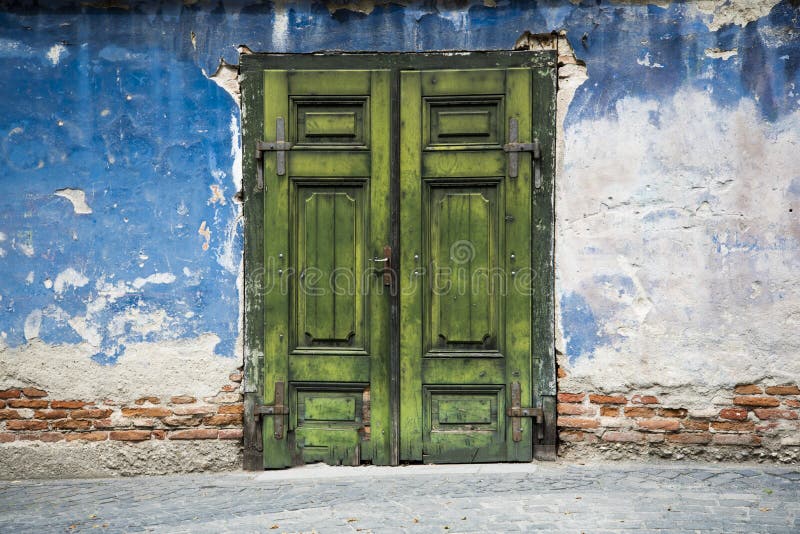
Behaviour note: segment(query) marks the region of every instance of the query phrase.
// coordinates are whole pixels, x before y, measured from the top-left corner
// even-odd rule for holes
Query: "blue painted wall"
[[[497,2],[496,8],[470,1],[459,9],[428,1],[407,6],[379,5],[369,14],[340,10],[332,14],[324,3],[275,4],[238,1],[198,2],[109,2],[106,8],[48,2],[44,8],[25,2],[0,2],[0,197],[0,331],[10,347],[26,343],[25,331],[50,344],[90,342],[98,362],[113,364],[129,343],[187,338],[211,332],[221,339],[215,350],[221,357],[237,355],[239,295],[236,283],[241,255],[240,209],[234,200],[239,112],[234,100],[205,75],[213,72],[221,59],[238,62],[237,45],[244,44],[254,51],[305,52],[320,50],[395,50],[508,49],[525,29],[538,34],[564,28],[577,56],[585,61],[590,78],[577,92],[566,118],[566,130],[581,121],[615,117],[620,99],[632,96],[660,100],[687,86],[707,93],[719,107],[734,107],[742,98],[754,100],[765,124],[798,110],[800,98],[786,88],[800,86],[800,26],[797,9],[787,0],[777,3],[768,15],[743,27],[728,24],[713,32],[705,25],[711,19],[690,3],[676,2],[667,7],[591,0],[577,5],[565,1]],[[584,296],[570,292],[561,297],[562,327],[577,357],[608,341],[598,330],[598,316]],[[62,188],[82,189],[92,213],[76,214],[69,200],[53,194]],[[734,60],[713,59],[702,53],[706,48],[739,49]],[[151,327],[136,326],[142,316]],[[650,119],[658,125],[658,111]]]

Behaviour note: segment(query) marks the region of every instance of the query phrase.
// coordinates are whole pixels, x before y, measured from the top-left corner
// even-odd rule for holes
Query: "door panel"
[[[508,156],[503,150],[510,118],[517,119],[520,133],[531,132],[531,80],[530,69],[485,69],[460,71],[405,71],[401,73],[401,274],[401,459],[412,461],[444,462],[530,460],[532,455],[531,420],[514,417],[514,432],[508,431],[512,420],[506,416],[506,407],[511,405],[511,383],[520,383],[518,402],[530,407],[532,387],[530,353],[531,321],[531,154],[519,152],[519,174],[515,177],[508,176]]]
[[[276,151],[264,153],[265,342],[264,405],[279,405],[263,419],[263,445],[266,468],[318,461],[334,464],[358,464],[365,460],[389,464],[390,436],[388,380],[388,306],[380,264],[369,261],[389,242],[388,207],[389,171],[389,77],[386,71],[266,71],[264,75],[264,134],[266,142],[278,142],[279,123],[285,123],[286,173],[280,173]]]

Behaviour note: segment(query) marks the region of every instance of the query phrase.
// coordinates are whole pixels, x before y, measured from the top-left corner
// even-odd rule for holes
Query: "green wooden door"
[[[389,243],[389,73],[385,71],[296,71],[274,70],[264,72],[263,172],[264,188],[263,244],[264,250],[264,404],[272,407],[263,418],[263,450],[265,467],[273,468],[316,461],[334,464],[389,463],[390,443],[388,377],[388,300],[383,274],[384,247]]]
[[[245,461],[247,468],[277,468],[308,462],[355,463],[524,461],[555,456],[555,374],[553,350],[552,185],[555,102],[555,54],[495,53],[466,56],[435,55],[242,56],[246,177],[252,195],[246,201],[246,228],[245,273],[246,377],[259,377],[245,382]],[[424,70],[446,61],[451,70]],[[545,419],[536,425],[530,416],[538,410]],[[351,70],[353,64],[365,65],[365,70]],[[542,156],[534,164],[534,146]],[[332,70],[314,70],[317,63]]]
[[[419,71],[404,71],[401,75],[401,292],[401,459],[410,461],[447,462],[523,461],[532,459],[531,419],[505,416],[511,405],[532,407],[531,312],[531,221],[532,166],[529,152],[506,153],[503,148],[516,129],[517,141],[530,142],[531,126],[531,68]],[[509,168],[511,159],[516,159],[516,173]]]

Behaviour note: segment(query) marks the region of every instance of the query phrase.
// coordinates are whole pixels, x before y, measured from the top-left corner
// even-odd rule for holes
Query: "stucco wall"
[[[561,31],[584,67],[568,64],[560,71],[559,146],[556,204],[557,347],[563,392],[655,393],[676,406],[699,410],[730,403],[736,383],[796,383],[800,375],[800,222],[800,157],[800,14],[791,0],[656,2],[429,2],[402,6],[382,3],[114,2],[29,8],[5,1],[0,16],[0,192],[0,389],[22,386],[41,388],[54,397],[129,402],[144,396],[213,396],[241,364],[241,301],[240,112],[235,99],[209,77],[221,62],[238,63],[238,44],[255,51],[510,49],[521,34]],[[798,433],[796,422],[788,422],[780,435]]]

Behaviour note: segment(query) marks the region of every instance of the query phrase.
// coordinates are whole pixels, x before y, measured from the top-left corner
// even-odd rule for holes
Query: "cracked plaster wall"
[[[9,75],[0,80],[0,227],[0,387],[26,384],[67,395],[97,391],[122,398],[174,388],[211,392],[241,359],[241,242],[239,112],[228,65],[238,63],[238,44],[256,51],[509,49],[525,30],[535,34],[560,31],[584,66],[566,60],[559,72],[559,155],[556,200],[557,350],[566,376],[560,387],[613,391],[666,387],[683,403],[702,403],[721,386],[761,379],[795,381],[800,374],[799,227],[800,165],[796,156],[800,126],[800,31],[797,5],[790,0],[673,2],[662,1],[558,2],[554,0],[519,5],[509,2],[339,3],[221,1],[204,4],[144,1],[78,5],[60,1],[39,9],[1,1],[0,65]]]

